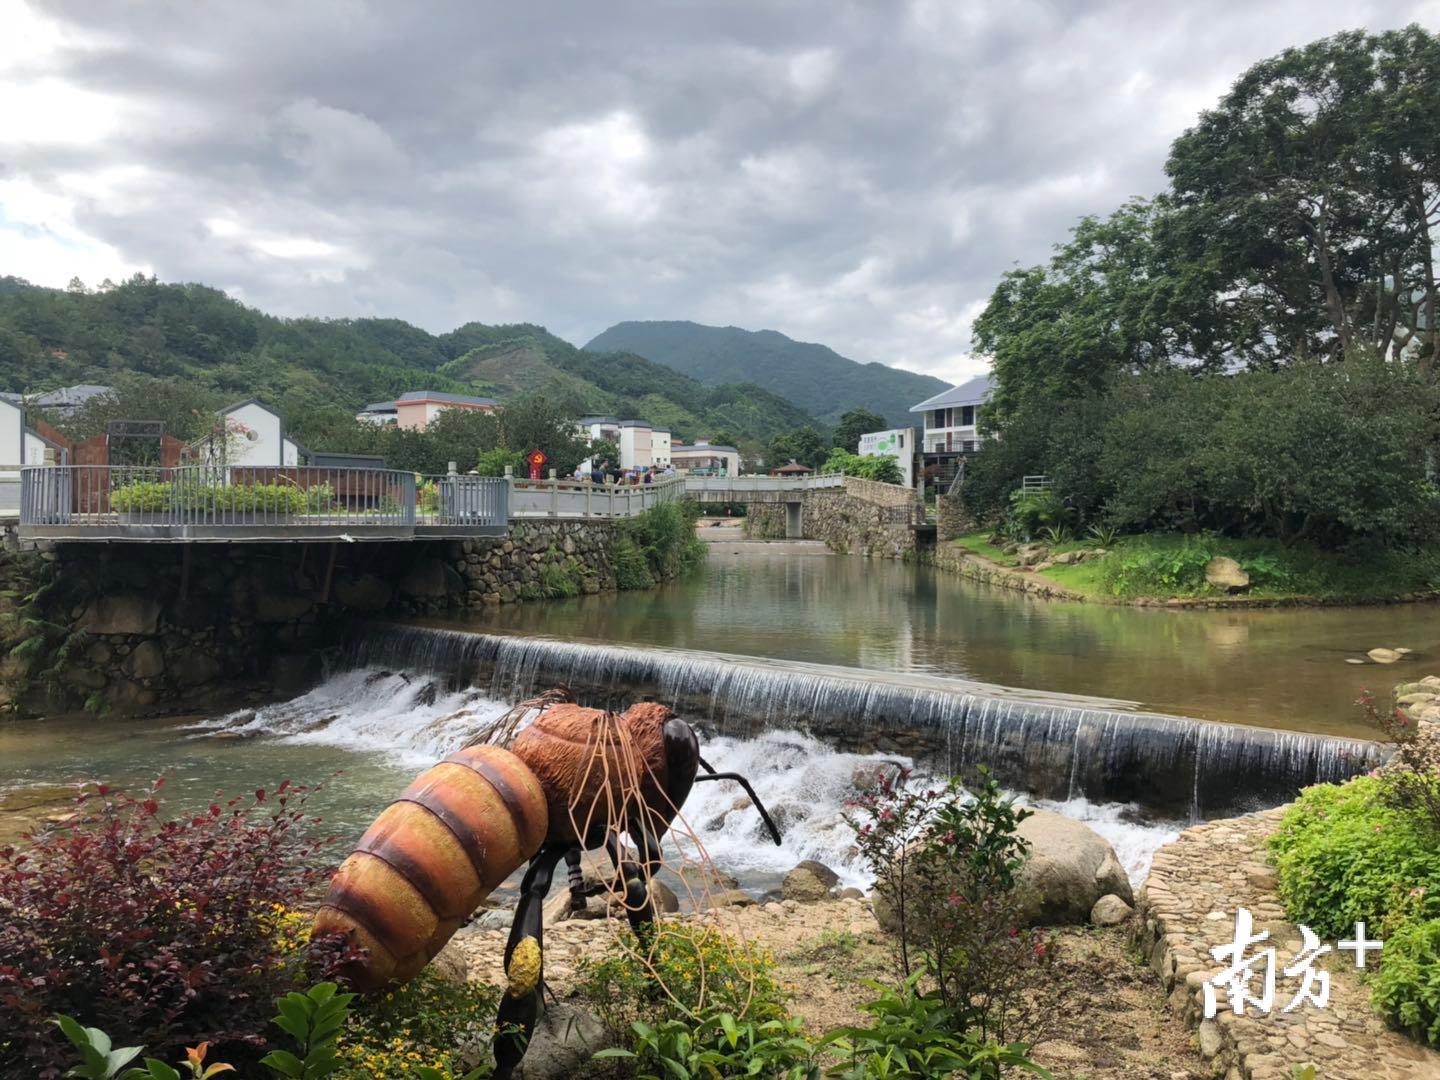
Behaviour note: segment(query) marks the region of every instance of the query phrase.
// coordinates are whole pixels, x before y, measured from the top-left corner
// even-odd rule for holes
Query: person
[[[603,485],[606,481],[607,477],[606,471],[609,465],[608,461],[597,463],[591,470],[590,477],[592,483]]]
[[[578,482],[585,480],[587,476],[582,462],[576,466],[573,474],[572,479]]]
[[[652,464],[645,472],[643,478],[643,483],[648,485],[654,483],[656,472],[656,466]]]
[[[617,464],[607,463],[606,473],[612,483],[619,483],[623,474],[622,468]]]

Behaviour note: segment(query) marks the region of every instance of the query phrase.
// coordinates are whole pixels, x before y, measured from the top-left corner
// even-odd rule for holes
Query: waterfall
[[[552,686],[566,686],[588,705],[622,708],[636,700],[660,700],[708,735],[750,739],[775,728],[801,730],[841,750],[898,752],[935,768],[963,776],[975,766],[986,765],[1001,783],[1047,800],[1135,804],[1167,817],[1196,820],[1278,804],[1309,784],[1346,779],[1386,761],[1389,748],[1367,741],[1145,713],[1119,703],[995,687],[924,675],[867,671],[641,646],[616,646],[372,622],[361,627],[344,651],[351,665],[443,674],[455,687],[482,686],[492,697],[516,700]]]

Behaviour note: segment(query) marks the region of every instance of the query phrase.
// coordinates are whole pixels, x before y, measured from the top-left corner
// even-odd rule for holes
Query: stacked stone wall
[[[744,533],[747,538],[758,540],[785,539],[787,535],[786,528],[786,503],[755,503],[747,506],[744,522]]]
[[[917,536],[908,523],[896,523],[891,511],[905,502],[881,504],[851,493],[850,482],[853,478],[848,478],[844,493],[820,491],[809,492],[802,498],[802,534],[804,538],[822,541],[834,551],[877,558],[904,559],[915,557]],[[871,487],[886,488],[891,486],[858,481]]]
[[[345,620],[368,615],[428,613],[548,598],[558,578],[570,592],[595,593],[615,588],[614,525],[598,522],[524,522],[497,538],[339,544],[60,544],[42,553],[8,552],[0,569],[12,581],[4,605],[15,606],[20,596],[37,594],[35,603],[11,611],[9,648],[38,637],[27,658],[8,658],[1,673],[0,702],[29,713],[77,709],[123,712],[206,708],[293,694],[318,677],[321,650]]]

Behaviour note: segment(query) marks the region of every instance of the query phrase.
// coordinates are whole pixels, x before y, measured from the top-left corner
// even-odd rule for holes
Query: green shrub
[[[306,509],[312,513],[325,512],[334,509],[337,503],[334,487],[328,483],[321,483],[305,489]]]
[[[693,1022],[697,1016],[717,1016],[722,1013],[757,1023],[785,1019],[784,992],[776,977],[773,957],[764,950],[736,941],[717,930],[688,923],[670,922],[658,924],[652,945],[648,949],[628,933],[616,940],[599,959],[580,964],[580,989],[610,1031],[622,1039],[633,1035],[633,1023],[657,1024],[674,1020]]]
[[[919,970],[896,990],[875,982],[865,982],[880,995],[861,1008],[875,1019],[870,1025],[838,1029],[827,1035],[820,1045],[833,1047],[846,1057],[849,1067],[830,1073],[846,1080],[933,1080],[960,1076],[972,1080],[997,1080],[1011,1068],[1048,1078],[1051,1074],[1028,1059],[1028,1046],[1021,1043],[1003,1045],[984,1038],[936,994],[924,994],[918,988],[924,974]]]
[[[1418,1040],[1440,1048],[1440,918],[1404,922],[1385,939],[1381,967],[1374,981],[1373,1004],[1386,1018]]]
[[[557,561],[547,561],[540,566],[540,589],[544,596],[553,598],[578,596],[583,590],[581,572],[579,564],[575,559],[566,559],[553,547],[549,554],[550,558]]]
[[[475,469],[479,475],[489,477],[501,477],[505,475],[505,468],[509,466],[516,477],[529,476],[526,456],[523,452],[497,448],[480,452]]]
[[[257,512],[274,515],[304,514],[308,507],[306,491],[289,484],[270,483],[272,484],[226,485],[207,490],[204,497],[209,510],[220,514]]]
[[[171,505],[172,485],[167,482],[136,481],[112,490],[110,497],[110,508],[116,512],[155,512],[168,509]]]
[[[1309,926],[1325,939],[1350,934],[1359,920],[1388,934],[1401,920],[1440,918],[1440,849],[1415,816],[1386,805],[1384,777],[1361,777],[1342,785],[1321,785],[1306,789],[1287,812],[1268,845],[1278,873],[1280,895],[1292,920]]]
[[[800,1021],[790,1018],[765,1021],[739,1020],[727,1012],[697,1020],[671,1019],[653,1025],[638,1021],[632,1025],[634,1049],[613,1048],[594,1055],[598,1059],[633,1059],[638,1065],[637,1080],[672,1080],[677,1077],[702,1077],[712,1080],[746,1077],[763,1077],[767,1080],[819,1080],[821,1073],[814,1043],[804,1035]]]
[[[658,580],[664,580],[692,571],[702,563],[706,555],[706,545],[695,536],[695,523],[699,515],[699,507],[691,502],[671,502],[657,505],[632,518],[619,522],[612,552],[616,570],[617,587],[623,590],[651,588]]]
[[[634,541],[627,536],[622,535],[616,537],[612,547],[612,557],[615,568],[617,588],[621,590],[639,590],[651,588],[655,585],[655,579],[651,574],[644,554]]]
[[[840,446],[832,450],[822,467],[824,472],[839,473],[873,481],[898,485],[903,483],[904,477],[896,458],[891,455],[858,455]]]
[[[1015,490],[1010,497],[1010,520],[1017,531],[1026,539],[1032,539],[1040,534],[1047,528],[1059,528],[1067,525],[1072,515],[1056,493],[1048,490],[1038,491]]]

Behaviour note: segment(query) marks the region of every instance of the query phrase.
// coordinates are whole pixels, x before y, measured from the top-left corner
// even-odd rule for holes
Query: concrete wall
[[[0,399],[0,465],[16,465],[24,463],[24,444],[23,435],[24,423],[23,410],[12,402]]]

